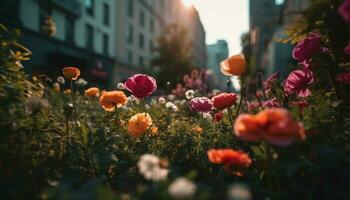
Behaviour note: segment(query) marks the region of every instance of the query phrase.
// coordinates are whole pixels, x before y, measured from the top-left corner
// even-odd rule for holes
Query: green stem
[[[143,98],[142,103],[142,104],[145,115],[146,117],[147,113],[145,104],[145,100]]]
[[[74,89],[73,80],[70,80],[71,90],[71,94],[73,109],[73,116],[76,130],[78,133],[78,126],[76,112],[76,105],[75,100]]]
[[[241,109],[244,96],[244,90],[246,89],[242,88],[241,87],[241,92],[239,104],[237,109],[235,118],[237,118],[239,114],[240,110]]]

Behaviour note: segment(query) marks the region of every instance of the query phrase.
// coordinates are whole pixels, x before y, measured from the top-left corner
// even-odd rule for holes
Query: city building
[[[214,85],[217,89],[224,90],[226,89],[226,85],[227,77],[224,76],[220,71],[220,65],[221,61],[225,60],[229,55],[228,43],[224,40],[218,40],[215,44],[211,44],[207,45],[207,63],[208,69],[212,70],[215,76],[214,83]]]

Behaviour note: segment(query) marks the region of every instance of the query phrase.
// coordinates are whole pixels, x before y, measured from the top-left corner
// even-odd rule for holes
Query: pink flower
[[[280,105],[277,100],[278,99],[274,98],[269,100],[263,103],[265,104],[262,106],[270,108],[276,107],[280,107]]]
[[[345,72],[347,73],[342,73],[337,75],[336,80],[339,82],[346,84],[350,84],[350,72]]]
[[[350,55],[350,40],[348,44],[344,49],[345,54]]]
[[[271,89],[273,82],[278,79],[279,73],[277,72],[272,74],[271,74],[267,79],[262,82],[264,89],[269,90],[267,89]]]
[[[305,38],[297,44],[293,51],[293,58],[299,61],[300,62],[304,62],[304,61],[309,59],[316,53],[320,50],[321,46],[321,35],[318,33],[311,33]]]
[[[195,111],[198,112],[202,112],[206,113],[211,111],[213,108],[213,104],[211,100],[206,97],[199,97],[191,99],[190,104],[190,108]]]
[[[310,95],[311,93],[307,87],[314,82],[314,75],[312,71],[308,69],[304,68],[303,69],[295,70],[291,72],[287,78],[285,83],[284,86],[284,91],[289,95],[295,93],[297,93],[299,97],[306,97]]]
[[[350,23],[350,0],[345,0],[343,4],[338,8],[338,12],[343,18],[347,23]]]
[[[129,78],[125,83],[125,88],[130,92],[136,97],[141,99],[151,95],[156,89],[157,87],[156,81],[154,78],[144,74],[136,74]]]

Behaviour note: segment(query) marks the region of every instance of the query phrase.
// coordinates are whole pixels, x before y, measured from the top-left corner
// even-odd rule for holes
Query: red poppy
[[[212,98],[212,100],[214,107],[220,110],[222,110],[230,107],[235,104],[235,103],[237,99],[237,95],[234,93],[222,93],[218,95],[217,95]]]

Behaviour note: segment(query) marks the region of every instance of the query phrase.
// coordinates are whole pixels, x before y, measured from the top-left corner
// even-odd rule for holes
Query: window
[[[140,25],[141,27],[145,27],[145,14],[143,10],[141,10],[140,13]]]
[[[127,43],[132,44],[133,40],[133,33],[134,35],[133,30],[133,26],[129,24],[127,29],[126,30],[126,39]]]
[[[65,35],[66,41],[70,43],[74,43],[74,31],[75,33],[74,26],[74,20],[71,18],[66,16],[65,25]]]
[[[94,0],[84,0],[84,5],[87,13],[92,16],[94,15]]]
[[[139,64],[141,67],[144,66],[144,58],[145,57],[141,56],[139,58]]]
[[[89,48],[87,49],[93,50],[94,36],[93,27],[91,25],[87,24],[86,27],[86,48]]]
[[[103,34],[103,53],[107,55],[105,56],[109,56],[109,38],[107,34]]]
[[[40,5],[39,12],[39,30],[43,31],[43,27],[44,23],[47,18],[48,15],[47,8],[42,5]]]
[[[134,9],[134,0],[127,0],[127,14],[129,17],[133,17]]]
[[[127,51],[127,60],[128,64],[132,64],[133,62],[133,55],[131,51]]]
[[[145,40],[144,39],[144,35],[141,33],[140,32],[139,39],[139,47],[142,49],[144,49],[145,43],[144,45]]]
[[[104,3],[103,6],[103,21],[104,25],[108,26],[110,23],[110,12],[109,5],[106,3]]]
[[[155,27],[155,25],[154,20],[155,19],[151,18],[150,23],[150,30],[153,34]]]

